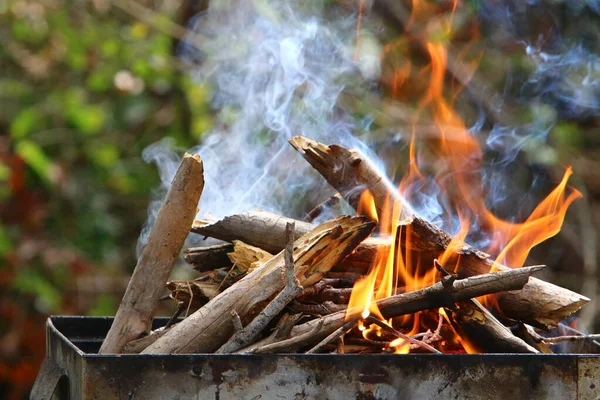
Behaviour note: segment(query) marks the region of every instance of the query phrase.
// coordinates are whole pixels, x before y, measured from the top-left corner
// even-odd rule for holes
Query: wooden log
[[[192,225],[192,232],[230,242],[238,240],[267,251],[271,253],[277,253],[285,248],[285,229],[287,223],[295,223],[295,236],[298,237],[304,235],[312,230],[313,226],[309,223],[285,217],[261,210],[256,210],[249,212],[228,216],[220,220],[208,221],[210,220],[195,220]]]
[[[439,282],[424,289],[405,293],[378,300],[376,304],[384,318],[388,319],[424,310],[450,306],[456,302],[490,294],[510,290],[518,290],[526,284],[532,272],[542,270],[543,266],[537,266],[486,274],[454,281],[450,284]],[[354,307],[349,310],[339,311],[294,327],[290,332],[292,345],[284,339],[278,347],[272,338],[268,337],[239,351],[243,353],[265,352],[264,346],[269,352],[290,351],[297,351],[298,347],[314,345],[342,326],[348,320],[358,317],[364,311],[363,307]],[[297,340],[299,336],[303,340]]]
[[[212,221],[199,219],[194,221],[191,231],[197,234],[227,241],[239,240],[249,245],[254,246],[272,253],[279,253],[285,246],[285,227],[287,223],[295,223],[295,233],[297,237],[304,235],[312,229],[312,225],[309,223],[285,217],[262,210],[256,210],[228,216],[220,220]],[[374,238],[368,238],[359,245],[356,250],[340,263],[338,270],[367,272],[371,265],[379,249],[389,246],[390,240]]]
[[[302,137],[294,137],[289,141],[315,169],[322,174],[329,183],[342,194],[349,192],[354,187],[368,188],[372,192],[378,215],[382,215],[385,209],[405,207],[396,189],[388,184],[384,176],[370,164],[369,160],[358,152],[349,150],[337,145],[328,146]],[[579,294],[552,284],[533,278],[526,287],[518,292],[503,293],[497,297],[497,303],[502,313],[511,318],[545,329],[550,329],[586,304],[590,300]],[[423,254],[429,252],[431,260],[438,257],[446,250],[451,239],[449,234],[418,217],[409,215],[411,211],[404,208],[402,216],[409,218],[405,225],[411,224],[409,245]],[[470,246],[466,245],[454,252],[455,256],[460,256],[460,268],[457,272],[462,276],[472,276],[496,270],[507,270],[509,267],[493,263],[489,255]],[[429,265],[426,260],[421,259],[422,265]],[[371,248],[368,254],[373,253]]]
[[[357,150],[350,150],[338,145],[332,145],[328,146],[310,139],[300,136],[290,138],[289,143],[339,192],[340,192],[356,210],[361,193],[366,189],[369,189],[374,199],[377,215],[382,216],[391,210],[388,206],[392,201],[400,207],[406,206],[402,201],[397,189],[368,158]],[[408,208],[401,215],[413,214]]]
[[[232,265],[227,255],[234,250],[233,245],[229,243],[203,247],[197,247],[186,249],[184,252],[184,261],[191,265],[200,272],[202,272],[226,267]]]
[[[458,334],[459,340],[468,353],[531,353],[536,354],[540,352],[523,340],[517,337],[505,326],[501,323],[484,307],[477,300],[471,299],[466,301],[456,302],[456,308],[450,309],[446,309],[446,314],[451,316],[449,319],[454,329]]]
[[[174,326],[163,336],[143,351],[144,354],[199,352],[213,352],[226,342],[233,332],[231,314],[234,310],[244,323],[248,323],[272,297],[282,290],[285,284],[283,271],[284,261],[283,251],[219,295],[203,307],[183,321]],[[343,216],[322,224],[295,241],[293,256],[296,276],[302,286],[309,286],[315,283],[334,265],[355,249],[357,245],[369,235],[374,228],[374,224],[363,217],[353,217]]]
[[[185,154],[177,171],[149,234],[147,242],[142,251],[112,325],[100,349],[99,354],[119,353],[125,344],[148,334],[160,296],[164,290],[164,285],[181,250],[197,211],[197,207],[204,185],[202,161],[198,155]]]

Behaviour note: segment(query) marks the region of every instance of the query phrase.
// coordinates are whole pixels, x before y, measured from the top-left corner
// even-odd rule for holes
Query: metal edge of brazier
[[[470,398],[502,399],[511,398],[546,399],[600,399],[600,389],[597,381],[600,376],[600,357],[593,355],[527,355],[505,354],[457,355],[322,355],[295,354],[291,355],[224,355],[202,354],[160,355],[95,355],[111,323],[113,318],[75,317],[50,317],[47,324],[47,373],[41,371],[37,381],[44,377],[47,386],[59,383],[58,399],[211,399],[260,399],[283,398],[306,399],[359,399]],[[52,389],[41,390],[37,382],[31,398],[36,400]],[[155,319],[155,326],[163,325],[167,320]]]

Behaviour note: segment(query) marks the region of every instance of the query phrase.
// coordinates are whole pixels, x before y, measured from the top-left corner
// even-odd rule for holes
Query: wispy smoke
[[[219,1],[212,4],[209,10],[195,18],[190,29],[204,38],[197,47],[191,47],[192,40],[182,43],[180,50],[182,59],[193,65],[194,76],[200,81],[210,83],[213,88],[212,106],[218,111],[216,129],[205,136],[199,146],[190,151],[201,154],[205,165],[205,187],[200,204],[200,212],[221,216],[258,208],[299,216],[307,206],[322,201],[333,191],[288,144],[287,139],[295,135],[303,135],[329,143],[337,143],[369,152],[353,135],[355,121],[336,105],[338,96],[348,82],[355,84],[365,81],[361,73],[370,74],[369,78],[376,78],[377,71],[370,58],[358,63],[353,60],[356,23],[356,15],[328,15],[320,2],[303,2]],[[178,162],[166,143],[160,143],[144,151],[144,159],[155,161],[160,170],[163,186],[167,188]],[[150,214],[156,213],[152,205]]]

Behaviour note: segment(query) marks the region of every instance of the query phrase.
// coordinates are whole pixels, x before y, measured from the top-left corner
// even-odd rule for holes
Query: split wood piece
[[[234,247],[233,251],[227,254],[228,258],[235,266],[238,270],[246,272],[250,272],[258,266],[272,258],[274,255],[258,247],[250,245],[239,240],[234,240],[233,243]],[[295,222],[291,222],[292,226]]]
[[[579,294],[553,284],[532,277],[522,290],[499,293],[495,298],[503,315],[511,319],[524,322],[543,329],[550,329],[579,309],[590,300]],[[414,216],[401,222],[402,227],[400,241],[401,247],[419,252],[422,263],[429,262],[423,255],[436,258],[447,249],[452,239],[450,235],[434,225],[418,217]],[[509,271],[513,269],[494,262],[489,255],[465,243],[461,248],[453,249],[452,261],[460,263],[457,272],[461,277],[473,276],[492,271]],[[452,262],[446,264],[452,265]]]
[[[284,265],[284,257],[283,252],[274,257],[220,294],[203,307],[171,329],[153,344],[144,350],[143,354],[165,354],[193,352],[213,352],[226,342],[233,333],[233,327],[231,321],[231,310],[235,311],[244,322],[248,323],[252,316],[258,314],[265,303],[282,290],[285,285],[285,279],[281,276]],[[294,243],[295,274],[302,286],[309,286],[321,279],[324,273],[355,249],[357,245],[369,235],[374,228],[374,224],[363,217],[342,216],[320,225]]]
[[[456,302],[503,291],[512,290],[518,290],[526,284],[531,274],[544,268],[540,265],[513,270],[491,273],[454,281],[451,286],[439,282],[427,288],[393,296],[379,300],[376,303],[383,316],[387,319],[424,310],[450,306]],[[274,343],[272,338],[268,337],[238,352],[242,353],[257,353],[270,352],[295,351],[299,348],[314,345],[342,326],[348,320],[355,318],[364,311],[364,307],[354,307],[353,309],[336,312],[294,327],[290,334],[291,338],[283,341]]]
[[[150,332],[152,320],[166,281],[186,239],[197,211],[197,206],[204,186],[203,165],[199,155],[185,154],[177,171],[149,234],[147,242],[142,251],[112,325],[100,349],[99,354],[119,353],[125,344],[146,335]]]
[[[235,240],[239,240],[249,245],[254,246],[272,253],[279,253],[285,246],[285,227],[287,223],[295,223],[295,235],[299,237],[309,232],[314,227],[309,223],[297,220],[261,210],[255,210],[248,212],[228,216],[220,220],[213,221],[205,220],[195,220],[192,227],[192,232],[205,236],[231,242]],[[389,245],[390,241],[382,239],[368,238],[358,246],[356,250],[345,259],[336,269],[347,271],[358,271],[366,273],[370,268],[378,250]]]
[[[228,257],[233,264],[225,277],[221,282],[219,286],[220,292],[231,286],[259,266],[273,257],[273,255],[257,247],[249,245],[241,241],[235,240],[233,242],[234,246],[233,251],[227,254]]]
[[[294,272],[293,250],[294,242],[294,223],[288,223],[286,227],[286,235],[288,243],[284,251],[284,264],[286,279],[286,285],[280,293],[245,327],[238,326],[233,336],[222,346],[215,353],[231,353],[252,343],[266,327],[274,317],[281,313],[288,303],[294,299],[303,289],[296,278]],[[238,315],[237,320],[242,325]]]
[[[219,294],[220,284],[213,282],[206,282],[194,280],[187,281],[168,281],[166,285],[171,292],[170,297],[176,301],[183,303],[183,310],[195,311],[207,303]]]
[[[184,261],[193,266],[197,271],[202,272],[226,267],[232,265],[227,254],[234,250],[233,244],[227,243],[204,247],[197,247],[186,249],[184,252]]]
[[[400,207],[404,206],[397,190],[372,162],[358,150],[350,150],[338,145],[332,145],[328,146],[310,139],[300,136],[290,138],[289,143],[339,192],[345,197],[352,206],[356,209],[361,194],[365,189],[369,189],[374,199],[377,215],[384,215],[392,209],[387,206],[390,200]],[[413,213],[407,209],[402,211],[401,215],[409,215]]]
[[[303,156],[335,189],[344,194],[356,187],[369,188],[372,192],[378,215],[382,215],[383,210],[388,209],[392,206],[397,209],[403,205],[396,188],[387,184],[385,177],[357,152],[349,150],[337,145],[328,146],[303,137],[290,138],[290,142]],[[498,305],[505,316],[545,329],[556,327],[558,323],[585,305],[589,299],[577,293],[537,279],[533,278],[522,291],[505,293],[498,296]],[[417,217],[405,223],[412,226],[410,245],[420,251],[432,253],[432,258],[437,258],[445,251],[451,241],[451,236],[433,225]],[[461,268],[458,272],[462,276],[471,276],[497,270],[505,270],[509,267],[496,264],[484,253],[470,246],[466,245],[453,253],[460,257]],[[410,216],[410,211],[403,210],[402,215]]]
[[[484,307],[477,300],[471,299],[466,301],[457,302],[455,309],[446,309],[446,314],[451,316],[449,319],[454,329],[458,334],[460,342],[468,353],[540,353],[535,348],[529,345],[523,340],[517,337],[506,327],[501,323]]]

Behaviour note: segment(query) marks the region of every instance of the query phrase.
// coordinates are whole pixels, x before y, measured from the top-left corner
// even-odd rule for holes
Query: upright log
[[[146,354],[200,352],[211,352],[216,350],[227,341],[234,331],[231,314],[234,310],[243,323],[247,323],[262,310],[266,303],[285,287],[283,251],[220,294],[203,307],[183,321],[176,325],[155,342],[142,352]],[[330,269],[354,249],[363,240],[370,234],[375,224],[367,221],[365,217],[354,217],[342,216],[322,224],[294,242],[294,270],[300,285],[305,287],[314,284]]]
[[[202,161],[198,155],[185,154],[178,169],[159,212],[140,256],[112,325],[100,349],[99,354],[120,353],[124,345],[133,340],[141,338],[150,332],[151,323],[166,281],[186,239],[197,211],[197,207],[204,185]]]

